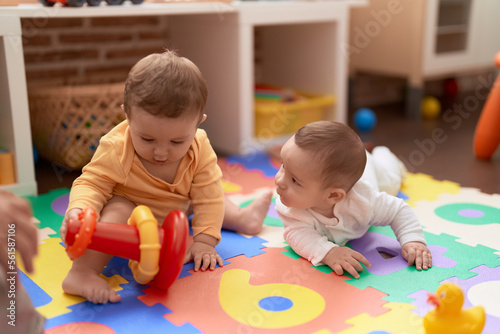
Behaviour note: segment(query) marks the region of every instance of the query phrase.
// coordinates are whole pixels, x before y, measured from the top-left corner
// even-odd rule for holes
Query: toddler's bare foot
[[[62,284],[63,291],[69,294],[81,296],[96,304],[111,302],[112,303],[119,302],[121,298],[109,285],[107,281],[100,277],[97,272],[89,268],[71,268],[71,269]]]
[[[240,218],[242,223],[240,232],[252,235],[258,234],[262,229],[263,223],[268,211],[269,207],[271,203],[273,193],[271,189],[262,194],[254,200],[245,208],[241,208],[240,213]]]

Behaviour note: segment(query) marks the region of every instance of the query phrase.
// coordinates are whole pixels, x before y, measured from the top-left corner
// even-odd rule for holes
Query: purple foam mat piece
[[[279,216],[277,212],[275,207],[275,203],[271,203],[271,205],[270,205],[268,210],[267,215],[268,216],[279,219]]]
[[[350,241],[351,247],[362,254],[370,263],[372,267],[366,268],[370,273],[378,275],[388,275],[408,267],[408,264],[401,254],[401,247],[399,243],[396,239],[374,232],[367,232],[363,237]],[[437,267],[446,268],[450,268],[456,266],[457,262],[443,255],[448,249],[438,245],[427,245],[432,254],[432,265]],[[386,253],[393,257],[384,258],[380,252]]]
[[[52,204],[51,202],[51,207],[53,211],[63,216],[65,215],[69,202],[69,194],[65,194],[60,196],[53,200]]]

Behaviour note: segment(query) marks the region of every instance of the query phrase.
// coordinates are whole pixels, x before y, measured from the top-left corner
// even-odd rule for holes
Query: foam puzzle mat
[[[434,307],[426,303],[427,292],[434,292],[441,283],[451,281],[460,285],[465,294],[464,308],[482,304],[488,314],[483,334],[499,333],[500,319],[500,195],[487,195],[476,189],[464,188],[454,182],[436,180],[424,174],[409,174],[399,194],[411,205],[422,223],[428,244],[433,254],[433,267],[425,272],[408,266],[400,254],[400,247],[390,227],[371,228],[361,239],[351,241],[349,245],[366,256],[373,266],[364,270],[359,279],[337,275],[324,266],[315,267],[292,251],[283,240],[283,227],[272,202],[262,232],[255,237],[224,231],[217,249],[226,264],[213,271],[193,272],[193,263],[184,265],[182,272],[167,293],[135,282],[128,266],[128,260],[114,257],[101,274],[121,296],[121,302],[115,304],[95,305],[82,298],[64,294],[60,285],[71,265],[60,239],[59,229],[68,201],[69,189],[59,189],[37,197],[29,197],[35,217],[40,221],[40,246],[34,274],[19,274],[37,310],[48,319],[44,328],[47,334],[74,333],[115,334],[148,332],[153,333],[308,333],[379,334],[424,333],[422,318]],[[247,205],[261,192],[274,187],[274,175],[278,169],[278,162],[264,152],[250,155],[219,158],[219,164],[223,172],[224,188],[228,197],[242,207]]]

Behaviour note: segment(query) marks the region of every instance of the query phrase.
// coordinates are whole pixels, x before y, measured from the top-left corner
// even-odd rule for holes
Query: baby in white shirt
[[[327,265],[340,276],[346,271],[357,279],[362,268],[361,263],[370,267],[369,262],[362,254],[344,246],[348,241],[363,236],[371,225],[380,226],[390,225],[402,247],[402,255],[408,261],[408,265],[415,265],[418,270],[426,270],[432,266],[432,256],[426,244],[422,229],[416,216],[408,204],[401,199],[394,196],[398,191],[406,170],[401,162],[385,147],[376,147],[372,155],[366,151],[360,139],[352,129],[340,122],[318,121],[307,125],[297,131],[283,146],[281,152],[282,165],[275,178],[277,195],[276,209],[284,225],[284,237],[293,250],[316,265],[322,264]]]

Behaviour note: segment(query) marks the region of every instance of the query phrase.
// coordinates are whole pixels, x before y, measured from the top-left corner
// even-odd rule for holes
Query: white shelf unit
[[[492,0],[428,0],[425,9],[428,24],[423,27],[424,37],[422,67],[423,77],[436,77],[464,72],[468,72],[487,67],[494,68],[494,56],[500,49],[500,20],[497,19],[500,12],[500,1]]]
[[[359,71],[404,77],[408,80],[407,111],[408,117],[420,119],[420,103],[423,93],[422,89],[426,79],[451,76],[494,67],[493,59],[496,52],[500,51],[500,21],[497,16],[500,11],[500,0],[433,0],[400,2],[396,8],[391,0],[377,0],[370,2],[369,6],[354,9],[352,13],[351,28],[354,33],[351,37],[350,44],[356,46],[356,39],[361,29],[369,38],[368,43],[351,55],[350,69],[352,73]],[[365,32],[366,28],[378,25],[379,30],[376,35]],[[389,14],[382,17],[382,13]]]
[[[0,15],[0,130],[0,145],[13,153],[13,160],[16,180],[15,184],[0,186],[19,195],[27,195],[36,193],[37,189],[35,177],[29,113],[27,96],[20,20],[15,17],[4,17]]]
[[[209,96],[207,107],[208,120],[202,125],[207,131],[214,147],[224,153],[248,153],[274,143],[283,142],[284,138],[262,141],[254,136],[254,32],[257,26],[263,31],[262,79],[272,84],[281,85],[318,93],[335,95],[337,100],[335,107],[327,111],[326,118],[346,122],[347,76],[348,58],[342,46],[347,44],[350,7],[367,5],[367,0],[327,1],[238,1],[230,3],[144,3],[138,6],[127,4],[112,7],[102,4],[98,7],[66,8],[57,6],[50,8],[39,5],[27,5],[0,8],[0,35],[3,41],[0,58],[0,79],[4,82],[0,91],[0,121],[1,139],[15,154],[18,183],[8,188],[21,195],[36,194],[36,181],[34,175],[24,64],[22,52],[20,21],[21,17],[64,17],[150,15],[169,15],[171,44],[183,55],[194,61],[200,68],[208,82]]]
[[[222,20],[216,16],[204,15],[200,17],[172,17],[171,37],[175,46],[199,66],[207,79],[209,88],[209,98],[207,108],[208,120],[202,125],[206,129],[213,146],[227,153],[248,153],[276,143],[282,143],[285,138],[280,137],[269,140],[260,139],[254,136],[254,88],[255,82],[254,71],[254,32],[258,26],[261,39],[261,78],[263,82],[323,94],[334,94],[337,99],[336,106],[329,109],[326,114],[326,118],[346,122],[346,83],[348,58],[340,51],[347,41],[348,31],[349,5],[362,4],[362,2],[329,1],[319,2],[281,2],[242,2],[235,4],[237,15],[226,17]]]

